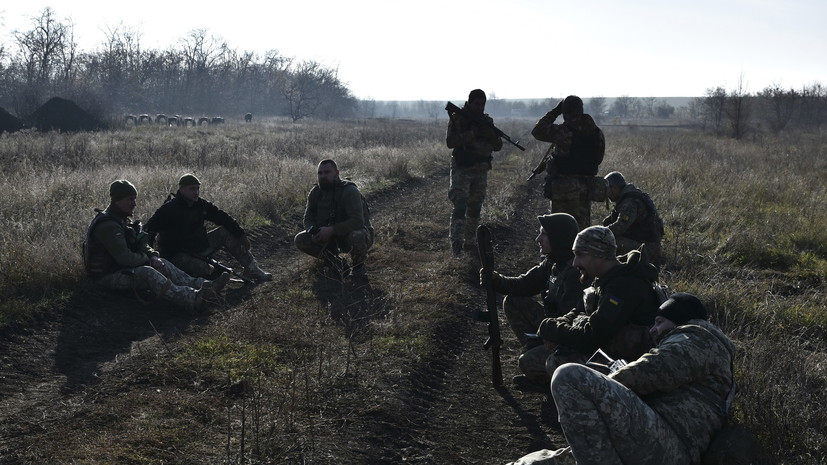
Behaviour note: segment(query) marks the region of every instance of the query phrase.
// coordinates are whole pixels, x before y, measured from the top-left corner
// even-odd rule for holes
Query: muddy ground
[[[299,218],[252,232],[253,249],[263,268],[273,272],[274,281],[253,287],[232,283],[224,301],[202,315],[181,311],[159,301],[143,306],[131,296],[101,292],[82,282],[65,305],[40,314],[33,320],[3,329],[0,335],[0,464],[55,463],[172,463],[501,464],[537,449],[564,445],[551,400],[541,392],[522,392],[513,385],[519,346],[501,318],[504,340],[502,358],[505,386],[496,390],[491,383],[490,354],[482,349],[487,327],[472,318],[485,301],[478,283],[478,260],[472,253],[460,260],[451,258],[447,236],[449,205],[447,198],[448,177],[446,171],[411,180],[369,196],[378,238],[368,262],[368,284],[330,281],[312,260],[296,251],[292,244]],[[199,335],[245,331],[286,325],[267,334],[274,345],[289,337],[286,303],[305,290],[313,293],[308,299],[332,312],[327,330],[348,337],[346,373],[325,389],[311,388],[312,380],[291,379],[292,397],[308,399],[292,412],[286,412],[289,403],[266,398],[277,389],[191,377],[164,369]],[[512,194],[513,209],[493,225],[497,269],[513,274],[526,270],[538,260],[536,215],[547,208],[537,185],[520,187]],[[436,304],[414,305],[404,319],[421,318],[429,327],[424,350],[398,353],[394,356],[366,356],[381,342],[369,328],[396,318],[405,309],[392,308],[395,294],[436,299]],[[269,425],[250,422],[260,408],[272,408]],[[449,283],[450,300],[436,293]],[[305,352],[314,350],[312,340],[302,342]],[[240,428],[254,429],[257,436],[240,434]],[[500,182],[521,177],[516,172]],[[503,188],[493,181],[491,190]]]

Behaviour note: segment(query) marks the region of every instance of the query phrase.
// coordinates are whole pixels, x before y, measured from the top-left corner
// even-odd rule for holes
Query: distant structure
[[[72,101],[58,97],[53,97],[33,113],[30,118],[34,127],[41,131],[45,131],[56,130],[64,132],[89,131],[102,129],[106,126]]]
[[[244,119],[246,123],[250,123],[252,120],[252,113],[246,113],[244,117]]]

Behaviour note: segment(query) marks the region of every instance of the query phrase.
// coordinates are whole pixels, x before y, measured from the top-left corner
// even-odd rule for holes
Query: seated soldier
[[[677,292],[660,306],[650,332],[658,346],[607,376],[582,365],[566,364],[556,369],[551,382],[552,396],[558,411],[560,424],[569,447],[556,450],[541,450],[525,456],[509,465],[595,465],[616,464],[659,465],[663,464],[686,465],[701,463],[701,456],[709,446],[713,437],[725,424],[735,393],[735,384],[732,366],[734,346],[718,327],[709,322],[707,310],[696,296]]]
[[[87,229],[84,245],[84,263],[88,275],[95,283],[112,290],[148,290],[157,297],[163,298],[191,310],[202,310],[208,299],[215,296],[227,283],[230,277],[228,273],[224,273],[214,281],[192,277],[160,257],[148,244],[145,238],[146,234],[140,231],[139,223],[127,223],[137,204],[137,190],[128,180],[116,180],[110,186],[110,205],[103,211],[99,211]]]
[[[362,195],[354,182],[340,179],[340,173],[334,160],[327,159],[320,162],[317,169],[317,183],[309,192],[303,220],[305,230],[300,232],[295,236],[294,243],[299,250],[312,256],[323,259],[327,268],[344,276],[350,269],[353,280],[361,280],[366,278],[365,263],[368,251],[373,243],[373,232]],[[341,252],[350,253],[353,265],[351,270],[346,260],[338,254]]]
[[[574,255],[573,266],[581,272],[581,282],[592,283],[591,287],[586,290],[576,309],[561,317],[544,319],[541,323],[537,333],[555,353],[546,360],[546,371],[550,376],[560,364],[568,362],[585,363],[587,356],[600,349],[614,358],[635,359],[652,347],[648,332],[661,299],[653,289],[658,277],[658,269],[649,263],[644,252],[635,250],[622,257],[616,257],[616,246],[613,234],[608,228],[601,226],[592,226],[583,230],[576,236],[573,247]]]
[[[525,347],[519,359],[519,368],[523,374],[513,378],[516,384],[526,387],[534,385],[547,388],[551,376],[545,371],[546,359],[552,354],[540,338],[531,338],[526,335],[535,333],[543,319],[562,316],[576,307],[587,285],[580,282],[578,270],[571,265],[574,255],[572,248],[578,229],[577,221],[567,212],[538,216],[540,229],[537,241],[544,256],[543,261],[520,276],[504,276],[494,270],[492,280],[495,292],[506,295],[503,301],[503,311],[517,338]],[[480,270],[481,285],[485,286],[485,274]],[[533,298],[539,293],[542,297],[542,305]]]
[[[242,276],[260,282],[272,280],[272,275],[260,269],[250,250],[251,246],[249,239],[244,230],[234,218],[210,202],[200,197],[200,181],[192,174],[185,174],[180,178],[178,191],[170,196],[162,206],[158,208],[146,224],[146,228],[149,232],[158,234],[158,246],[163,257],[167,258],[183,270],[195,276],[210,276],[215,270],[205,259],[223,248],[243,266]],[[208,232],[204,221],[209,221],[219,226]]]
[[[605,176],[607,184],[607,195],[615,204],[612,213],[604,219],[602,224],[610,229],[614,234],[618,248],[618,254],[624,254],[637,249],[644,243],[651,262],[657,266],[662,265],[661,242],[664,232],[663,222],[650,196],[633,185],[627,182],[621,173],[614,171]]]

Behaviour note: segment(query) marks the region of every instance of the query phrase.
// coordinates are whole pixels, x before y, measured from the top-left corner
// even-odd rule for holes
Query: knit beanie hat
[[[686,293],[674,293],[657,309],[655,317],[659,316],[672,321],[675,325],[680,326],[693,319],[708,319],[708,311],[701,301],[696,296]]]
[[[201,184],[197,177],[190,173],[183,175],[179,180],[179,186],[184,187],[182,186],[195,185],[201,185]]]
[[[128,197],[137,196],[137,191],[134,185],[127,180],[116,180],[110,184],[109,192],[110,196],[112,202],[116,202]]]
[[[578,226],[576,221],[572,215],[565,213],[555,213],[553,214],[542,215],[537,217],[539,222],[548,235],[552,250],[552,255],[562,257],[571,256],[571,249],[578,231]]]
[[[476,99],[481,99],[486,100],[486,96],[485,92],[480,89],[474,89],[469,93],[468,100],[466,101],[470,102]]]
[[[616,253],[617,247],[615,238],[611,230],[603,226],[591,226],[579,232],[575,239],[573,247],[574,251],[605,259],[612,259],[616,257]]]

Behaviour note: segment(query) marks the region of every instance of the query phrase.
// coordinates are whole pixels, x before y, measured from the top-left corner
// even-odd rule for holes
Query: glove
[[[491,285],[496,289],[501,277],[499,273],[492,270],[490,282],[487,275],[482,268],[480,270],[480,285],[485,288]]]
[[[555,108],[548,112],[546,116],[550,118],[555,119],[560,116],[563,112],[563,101],[561,100]]]

